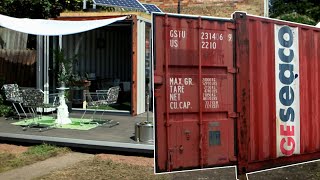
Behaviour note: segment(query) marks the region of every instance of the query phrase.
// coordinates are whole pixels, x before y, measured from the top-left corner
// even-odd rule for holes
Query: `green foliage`
[[[70,150],[67,148],[61,148],[51,145],[46,144],[42,144],[42,145],[33,146],[28,149],[29,150],[25,152],[24,151],[23,156],[33,157],[33,159],[40,160],[42,160],[47,159],[47,158],[56,156],[62,153],[68,152]]]
[[[270,1],[272,5],[270,8],[270,17],[275,18],[281,17],[285,18],[290,21],[314,25],[316,24],[316,22],[320,21],[320,2],[317,0],[270,0]],[[311,20],[315,23],[310,24]],[[292,13],[296,13],[298,15],[296,15]],[[310,18],[308,18],[304,16],[308,16]]]
[[[0,2],[0,13],[3,14],[14,17],[25,18],[25,17],[34,18],[46,18],[55,17],[59,15],[59,13],[63,11],[64,9],[71,8],[71,3],[75,3],[72,9],[73,10],[80,6],[73,0],[72,1],[54,0],[2,0],[2,2]]]
[[[318,4],[318,5],[306,10],[306,14],[317,22],[320,22],[320,4]]]
[[[60,84],[60,86],[63,82],[66,85],[68,85],[72,79],[73,70],[72,69],[73,65],[77,60],[77,55],[75,55],[70,58],[66,56],[63,50],[60,50],[58,49],[53,51],[55,59],[55,63],[56,62],[58,66],[56,71],[58,75],[58,81]]]
[[[5,105],[4,95],[2,91],[1,90],[0,97],[0,117],[7,116],[9,116],[13,114],[14,112],[11,106],[9,106]],[[0,78],[0,87],[1,89],[4,83],[5,83],[5,79],[1,77]]]
[[[2,0],[0,3],[0,13],[3,14],[10,16],[22,18],[24,17],[35,18],[46,18],[51,17],[51,9],[54,9],[54,0]]]
[[[0,105],[0,117],[6,117],[12,115],[14,113],[12,107],[4,105]]]
[[[285,14],[278,17],[279,19],[288,21],[300,23],[312,25],[315,25],[316,23],[313,19],[305,15],[301,15],[296,13],[291,13],[289,14]]]
[[[67,57],[63,50],[61,50],[57,49],[53,51],[56,64],[56,68],[55,72],[59,72],[57,73],[58,85],[61,87],[70,86],[71,82],[74,80],[73,71],[73,66],[77,61],[77,55],[72,56],[71,58]],[[65,96],[67,100],[70,100],[70,94],[69,90],[65,90]]]

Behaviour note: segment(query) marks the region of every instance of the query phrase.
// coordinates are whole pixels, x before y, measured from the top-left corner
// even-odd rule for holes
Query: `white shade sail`
[[[51,36],[66,35],[79,33],[87,31],[108,25],[117,21],[125,20],[126,16],[114,18],[98,20],[73,21],[50,20],[38,19],[16,18],[11,17],[0,14],[0,26],[13,30],[29,34],[38,35]]]

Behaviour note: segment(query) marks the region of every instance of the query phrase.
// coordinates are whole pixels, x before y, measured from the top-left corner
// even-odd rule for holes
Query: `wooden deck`
[[[51,129],[46,131],[40,132],[35,129],[27,129],[25,132],[22,127],[10,124],[19,120],[11,119],[0,118],[0,140],[11,140],[16,141],[41,143],[44,142],[61,145],[70,146],[74,146],[103,149],[110,150],[134,152],[142,153],[146,153],[150,154],[153,153],[154,145],[150,143],[139,143],[134,140],[134,133],[135,123],[147,120],[146,115],[142,115],[134,117],[129,115],[120,113],[116,114],[105,113],[102,119],[111,119],[119,122],[119,125],[110,128],[102,126],[97,127],[86,131],[79,130],[63,129]],[[82,113],[71,113],[69,117],[81,117]],[[86,114],[87,118],[91,116],[90,114]],[[151,116],[152,119],[152,113]]]

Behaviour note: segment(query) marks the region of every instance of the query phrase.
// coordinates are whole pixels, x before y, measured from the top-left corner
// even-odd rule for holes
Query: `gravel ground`
[[[0,144],[0,153],[8,153],[17,154],[15,155],[20,154],[27,151],[28,149],[28,147],[22,146],[13,145],[7,144]]]
[[[127,179],[131,180],[142,179],[175,180],[227,180],[236,178],[234,168],[230,168],[212,169],[197,171],[184,172],[156,175],[153,174],[154,158],[130,156],[107,154],[90,155],[92,157],[84,161],[79,161],[74,164],[71,163],[68,167],[61,169],[57,169],[54,171],[36,178],[37,179],[44,179],[48,180],[61,179],[91,179]],[[310,163],[267,171],[248,175],[249,180],[299,180],[304,179],[309,180],[316,180],[320,179],[320,161]],[[7,153],[18,154],[27,151],[28,147],[5,144],[0,144],[0,153]],[[237,177],[242,180],[246,179],[245,175]],[[61,163],[67,163],[69,162],[58,162]],[[37,168],[41,170],[41,166]]]
[[[248,179],[251,180],[257,180],[255,179],[264,180],[314,180],[319,180],[320,178],[320,162],[318,161],[319,162],[305,163],[307,164],[298,165],[282,168],[276,169],[269,171],[262,172],[251,174],[248,175]]]
[[[154,167],[154,158],[139,157],[133,156],[114,155],[112,155],[114,154],[99,154],[95,156],[103,160],[110,160],[116,163],[125,163],[131,165],[143,166],[148,167]]]

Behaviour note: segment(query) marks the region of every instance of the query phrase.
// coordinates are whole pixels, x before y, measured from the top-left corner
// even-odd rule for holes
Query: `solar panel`
[[[154,12],[162,12],[156,5],[152,4],[142,4],[147,10],[149,13]]]
[[[95,4],[100,5],[116,7],[127,8],[131,9],[135,9],[139,10],[146,11],[146,10],[142,4],[137,0],[93,0]]]

